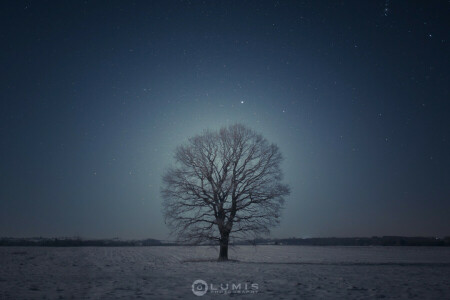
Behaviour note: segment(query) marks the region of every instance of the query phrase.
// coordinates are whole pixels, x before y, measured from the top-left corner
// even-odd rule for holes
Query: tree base
[[[219,256],[218,260],[221,261],[228,261],[228,237],[226,240],[226,243],[221,243],[220,247]]]

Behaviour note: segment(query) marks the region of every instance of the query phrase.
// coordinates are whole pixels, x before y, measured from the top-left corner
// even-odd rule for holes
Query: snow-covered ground
[[[122,247],[116,248],[98,247],[62,248],[28,247],[0,247],[0,299],[173,299],[180,298],[203,299],[218,299],[225,296],[216,294],[222,284],[227,296],[258,299],[313,299],[317,298],[338,299],[391,298],[450,299],[450,248],[428,247],[324,247],[302,246],[239,246],[230,250],[230,258],[237,261],[223,263],[215,261],[218,254],[215,247]],[[207,282],[208,290],[204,296],[195,296],[192,290],[192,282],[199,279]]]

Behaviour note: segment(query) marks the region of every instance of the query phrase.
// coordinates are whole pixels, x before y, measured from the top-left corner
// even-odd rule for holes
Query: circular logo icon
[[[197,296],[202,296],[206,294],[208,290],[208,286],[206,282],[204,280],[198,279],[199,280],[195,280],[192,285],[192,292]]]

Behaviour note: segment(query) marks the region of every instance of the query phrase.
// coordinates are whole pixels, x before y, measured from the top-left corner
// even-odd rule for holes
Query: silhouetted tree
[[[175,152],[175,167],[169,169],[163,178],[162,196],[164,217],[172,234],[176,235],[178,242],[201,243],[213,240],[218,242],[220,246],[219,260],[228,260],[228,247],[231,235],[235,239],[269,233],[271,228],[279,223],[281,209],[285,198],[289,193],[289,187],[281,183],[282,173],[280,166],[282,156],[276,144],[271,144],[259,134],[239,123],[216,131],[206,130],[203,134],[190,138],[186,144],[178,147]]]

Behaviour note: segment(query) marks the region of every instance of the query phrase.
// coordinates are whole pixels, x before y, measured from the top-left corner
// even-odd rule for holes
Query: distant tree
[[[279,223],[281,209],[284,203],[284,197],[289,194],[289,187],[281,183],[282,173],[280,166],[282,156],[277,146],[270,143],[259,134],[241,124],[237,124],[214,131],[207,130],[200,134],[189,139],[187,143],[178,147],[175,152],[175,166],[169,169],[163,178],[162,196],[164,217],[167,225],[178,241],[197,244],[215,240],[220,246],[219,260],[228,260],[228,246],[232,234],[233,240],[270,233],[270,228]]]

